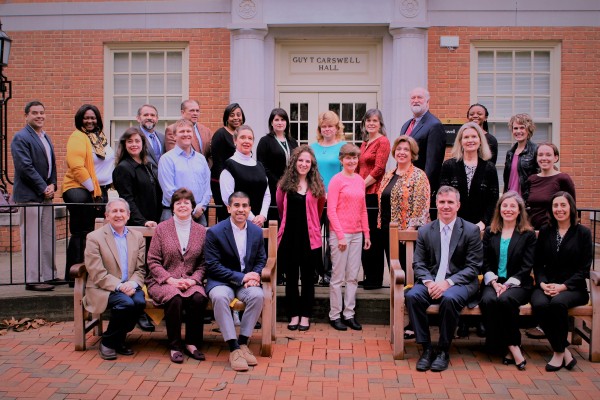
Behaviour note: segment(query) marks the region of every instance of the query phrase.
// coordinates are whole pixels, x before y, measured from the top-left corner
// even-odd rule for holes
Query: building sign
[[[455,139],[460,128],[464,124],[464,120],[460,119],[452,119],[448,119],[442,120],[443,125],[446,136],[446,145],[451,147],[454,143]]]
[[[291,73],[362,73],[368,70],[368,53],[298,53],[292,52],[288,54]]]

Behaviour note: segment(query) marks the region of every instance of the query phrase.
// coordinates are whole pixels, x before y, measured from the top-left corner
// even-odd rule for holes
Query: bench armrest
[[[87,271],[84,264],[82,263],[78,263],[71,266],[69,273],[70,275],[73,279],[81,278],[85,278],[87,274]]]
[[[590,282],[591,282],[593,286],[600,286],[600,271],[590,271]]]
[[[401,265],[398,259],[393,259],[390,261],[390,265],[392,273],[391,275],[392,279],[393,280],[389,283],[392,285],[405,285],[406,281],[405,280],[405,272],[402,270]]]
[[[272,258],[268,258],[265,266],[261,272],[261,278],[262,282],[267,282],[271,283],[274,282],[274,279],[276,259]]]

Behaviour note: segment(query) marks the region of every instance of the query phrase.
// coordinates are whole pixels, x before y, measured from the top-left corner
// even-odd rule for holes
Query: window
[[[157,129],[164,132],[166,126],[180,117],[180,103],[188,97],[189,80],[188,75],[188,67],[189,63],[187,45],[183,44],[162,45],[158,47],[151,44],[144,44],[141,48],[117,46],[107,48],[106,67],[106,83],[107,93],[105,107],[105,126],[110,126],[110,136],[113,142],[117,141],[124,130],[138,123],[135,119],[139,107],[144,104],[152,104],[158,109],[159,117],[159,125]]]
[[[471,81],[471,95],[472,103],[478,102],[486,106],[490,114],[488,121],[490,132],[498,141],[499,146],[497,167],[501,179],[506,153],[515,144],[507,124],[511,117],[518,113],[529,113],[537,127],[532,140],[537,143],[551,141],[559,146],[560,98],[560,45],[556,43],[478,43],[472,44]]]
[[[329,103],[328,106],[329,110],[337,113],[340,117],[341,121],[344,126],[345,139],[348,143],[352,143],[360,146],[362,139],[362,135],[360,127],[361,122],[367,110],[367,103],[339,103]]]

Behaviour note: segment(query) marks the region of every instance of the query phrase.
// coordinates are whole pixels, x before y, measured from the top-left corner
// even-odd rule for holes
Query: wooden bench
[[[262,316],[261,348],[260,353],[262,357],[271,357],[273,350],[273,343],[276,339],[276,279],[277,221],[269,221],[269,228],[263,228],[263,237],[268,240],[268,251],[266,264],[261,274],[262,285],[264,297]],[[74,340],[75,350],[80,351],[86,350],[86,332],[93,331],[93,336],[101,336],[103,331],[103,323],[102,314],[89,313],[83,306],[83,302],[88,274],[84,264],[80,263],[72,266],[70,270],[71,277],[75,279],[74,296]],[[145,237],[152,237],[156,228],[138,227],[131,226],[127,228],[140,232]],[[146,298],[146,310],[152,310],[157,308],[151,299]],[[238,311],[244,310],[245,306],[242,302],[237,302],[231,309]],[[207,306],[207,310],[212,310],[212,305],[209,299]]]
[[[414,275],[412,267],[414,250],[417,237],[417,231],[399,231],[397,223],[391,223],[390,231],[390,318],[391,339],[394,359],[404,359],[405,300],[404,295],[405,288],[414,286]],[[581,344],[583,339],[589,343],[589,360],[593,362],[600,362],[600,271],[590,271],[590,304],[571,308],[568,314],[573,317],[572,332],[572,344]],[[399,258],[399,244],[402,240],[406,245],[406,275],[402,269]],[[479,306],[471,309],[465,307],[460,315],[482,315]],[[527,316],[532,314],[532,307],[528,304],[520,307],[520,315]],[[427,310],[427,314],[437,314],[439,310],[439,305],[431,305]],[[593,337],[592,332],[596,332],[596,338]]]

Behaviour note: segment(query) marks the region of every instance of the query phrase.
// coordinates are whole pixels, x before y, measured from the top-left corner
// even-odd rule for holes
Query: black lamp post
[[[0,21],[0,190],[7,194],[7,185],[12,183],[8,176],[8,149],[9,145],[7,139],[7,103],[12,96],[12,82],[8,80],[4,74],[3,70],[8,64],[12,41],[2,29],[2,25]]]

